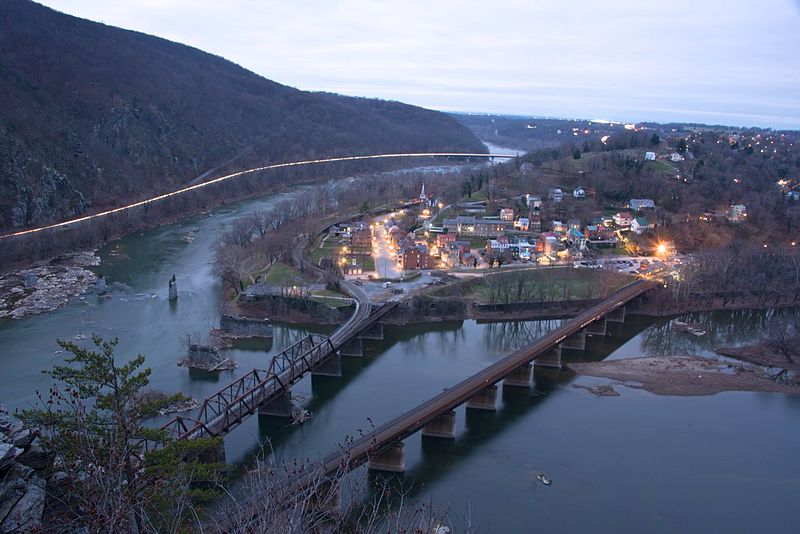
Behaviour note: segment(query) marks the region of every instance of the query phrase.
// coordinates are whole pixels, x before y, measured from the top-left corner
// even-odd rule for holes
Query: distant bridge
[[[0,240],[36,233],[51,229],[62,228],[119,213],[135,208],[151,204],[192,191],[197,190],[242,176],[263,171],[293,167],[342,162],[404,158],[443,157],[505,159],[511,159],[519,156],[515,154],[492,154],[445,152],[434,152],[430,153],[405,153],[379,154],[307,160],[268,165],[236,172],[140,201],[119,207],[57,223],[19,231],[0,236]]]

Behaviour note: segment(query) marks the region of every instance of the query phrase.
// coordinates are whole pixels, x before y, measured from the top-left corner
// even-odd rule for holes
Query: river
[[[605,531],[794,531],[794,499],[800,489],[800,397],[779,394],[727,393],[706,397],[665,397],[619,386],[621,397],[600,398],[572,385],[605,383],[598,379],[575,377],[568,372],[537,372],[535,389],[502,391],[497,413],[466,414],[463,407],[457,409],[457,438],[447,444],[415,435],[406,441],[407,472],[403,480],[448,507],[455,518],[469,513],[474,528],[487,531],[557,530],[562,532]],[[184,392],[200,399],[253,367],[264,367],[271,356],[308,331],[325,329],[277,325],[274,340],[230,351],[240,368],[211,377],[175,366],[189,336],[200,337],[216,324],[220,286],[211,274],[211,246],[230,220],[269,205],[281,197],[266,197],[215,210],[212,214],[131,236],[100,249],[101,271],[114,286],[107,298],[89,294],[52,313],[0,324],[0,400],[15,409],[35,403],[37,390],[46,391],[49,381],[41,371],[64,359],[54,341],[92,334],[121,339],[116,353],[126,358],[142,352],[153,371],[151,385],[158,390]],[[278,420],[252,417],[225,439],[229,463],[248,464],[267,436],[277,458],[317,457],[334,449],[345,438],[389,419],[473,373],[559,323],[546,321],[488,324],[467,321],[429,325],[385,328],[385,340],[369,342],[364,358],[344,358],[342,378],[305,378],[292,389],[315,417],[297,428]],[[744,343],[755,338],[765,312],[736,312],[683,317],[709,325],[709,334],[701,338],[671,331],[666,321],[633,317],[605,338],[591,341],[588,352],[571,354],[567,358],[594,360],[656,354],[697,354],[711,357],[713,346]],[[167,280],[175,273],[181,298],[175,304],[167,301]],[[542,471],[554,480],[547,488],[534,479]],[[195,231],[191,243],[183,237]]]

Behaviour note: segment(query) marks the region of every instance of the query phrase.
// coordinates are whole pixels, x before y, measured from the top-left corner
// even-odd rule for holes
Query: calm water
[[[600,531],[794,531],[794,497],[800,490],[800,398],[777,394],[731,393],[695,398],[661,397],[620,387],[621,397],[599,398],[571,385],[602,382],[561,373],[537,373],[535,389],[502,391],[497,413],[466,414],[463,407],[457,410],[458,438],[449,444],[413,436],[406,441],[407,472],[404,479],[462,516],[469,507],[473,525],[488,531],[522,532],[553,529],[567,532]],[[118,355],[144,354],[153,370],[152,387],[167,391],[182,391],[201,398],[253,367],[264,367],[269,357],[305,333],[306,328],[278,326],[273,341],[230,351],[240,368],[213,378],[193,375],[175,365],[184,349],[187,336],[200,337],[216,324],[219,287],[210,272],[210,246],[229,220],[275,201],[273,197],[219,210],[212,215],[124,239],[102,250],[101,270],[116,286],[107,299],[91,295],[51,314],[0,324],[0,399],[14,409],[35,402],[35,388],[45,390],[48,383],[40,371],[62,360],[54,341],[92,333],[121,338]],[[253,417],[226,438],[226,456],[231,463],[249,463],[264,438],[269,438],[278,458],[315,457],[331,451],[345,438],[380,423],[416,405],[560,323],[552,320],[488,325],[469,321],[422,326],[386,327],[384,341],[369,342],[365,358],[345,358],[342,378],[305,378],[293,390],[315,417],[301,427],[289,427],[281,420]],[[666,321],[634,318],[602,340],[591,340],[588,351],[567,356],[576,359],[620,358],[650,354],[697,354],[710,356],[715,345],[744,343],[757,337],[765,313],[712,313],[683,318],[711,325],[709,335],[702,338],[671,332]],[[176,273],[181,297],[174,306],[166,300],[167,279]],[[545,488],[534,479],[540,471],[552,477],[554,484]],[[198,234],[192,243],[181,238],[192,229]]]

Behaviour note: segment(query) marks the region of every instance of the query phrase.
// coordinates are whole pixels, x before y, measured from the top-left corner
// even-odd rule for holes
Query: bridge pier
[[[404,443],[400,442],[395,444],[374,456],[370,457],[368,464],[368,469],[374,471],[381,471],[395,473],[403,473],[405,470],[405,460]]]
[[[577,350],[581,351],[585,350],[586,342],[586,331],[580,331],[568,337],[559,344],[560,348],[566,349]]]
[[[378,322],[359,335],[360,339],[375,340],[383,340],[384,336],[383,323]]]
[[[625,323],[626,307],[622,306],[606,314],[606,319],[608,322],[621,323]]]
[[[605,336],[607,332],[607,321],[605,317],[593,322],[586,326],[584,330],[587,335],[594,336]]]
[[[456,412],[452,410],[443,414],[423,427],[421,434],[424,437],[454,439],[456,435]]]
[[[285,389],[275,398],[267,402],[260,405],[258,409],[258,414],[263,415],[277,417],[283,417],[288,418],[292,417],[292,411],[293,405],[290,389]]]
[[[503,387],[518,387],[527,388],[531,386],[532,372],[532,365],[528,363],[511,372],[511,373],[504,378]]]
[[[547,353],[540,356],[534,360],[534,365],[537,367],[562,368],[561,357],[561,349],[562,348],[558,347]]]
[[[355,338],[350,342],[340,348],[339,353],[342,356],[363,357],[363,343],[361,338]]]
[[[466,407],[469,408],[483,410],[496,411],[497,387],[496,385],[492,384],[480,391],[466,402]]]
[[[341,355],[338,353],[334,353],[323,361],[314,366],[314,367],[311,371],[312,376],[321,376],[338,377],[342,376]]]

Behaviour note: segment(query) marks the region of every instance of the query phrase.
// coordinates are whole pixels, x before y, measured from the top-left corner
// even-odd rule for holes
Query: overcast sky
[[[494,0],[483,2],[440,0],[383,1],[379,0],[213,0],[42,0],[43,4],[73,15],[174,40],[220,55],[272,80],[303,89],[391,99],[442,110],[621,120],[695,121],[704,123],[800,128],[800,0],[674,0],[659,3],[639,0],[598,1]]]

